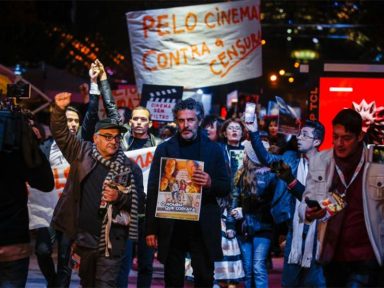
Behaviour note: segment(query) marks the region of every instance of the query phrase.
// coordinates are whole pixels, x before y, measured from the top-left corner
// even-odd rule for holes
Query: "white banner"
[[[147,187],[149,172],[156,146],[152,147],[146,148],[130,151],[125,152],[125,155],[129,158],[133,160],[139,165],[142,170],[143,174],[143,181],[144,191],[147,195]]]
[[[188,88],[204,87],[224,84],[258,77],[262,75],[261,34],[259,0],[240,1],[162,9],[130,12],[126,13],[137,87],[141,91],[143,84],[173,85]]]
[[[43,227],[49,227],[53,214],[56,205],[64,189],[67,180],[69,175],[70,166],[67,161],[63,161],[62,165],[55,165],[52,169],[55,184],[54,189],[50,192],[43,192],[37,189],[33,188],[28,185],[28,189],[29,193],[28,197],[29,219],[29,229],[35,229]]]

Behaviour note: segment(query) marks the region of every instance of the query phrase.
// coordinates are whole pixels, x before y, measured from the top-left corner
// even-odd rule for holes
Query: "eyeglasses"
[[[227,129],[233,131],[241,131],[242,130],[241,127],[237,126],[228,126]]]
[[[303,139],[316,139],[316,137],[311,136],[305,133],[301,133],[297,135],[297,138],[301,137]]]
[[[116,142],[120,142],[120,141],[122,138],[123,137],[119,134],[114,136],[109,134],[102,134],[98,133],[97,135],[99,135],[105,138],[107,142],[111,142],[114,138]]]

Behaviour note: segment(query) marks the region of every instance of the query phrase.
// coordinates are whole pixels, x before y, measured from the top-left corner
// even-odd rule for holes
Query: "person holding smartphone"
[[[324,270],[327,287],[382,287],[384,283],[380,277],[383,268],[384,250],[382,239],[382,228],[384,224],[384,198],[381,193],[383,184],[384,165],[366,162],[368,151],[363,142],[364,134],[362,130],[362,119],[359,113],[351,109],[344,109],[338,113],[332,121],[333,129],[333,148],[320,153],[311,160],[307,184],[303,197],[319,201],[330,197],[335,194],[344,199],[346,204],[342,210],[330,217],[325,210],[318,207],[312,207],[303,201],[300,206],[300,218],[310,224],[317,219],[321,219],[318,229],[320,242],[319,251],[319,261],[324,264]]]
[[[246,122],[246,126],[249,132],[251,143],[254,150],[258,158],[264,165],[269,166],[281,180],[277,182],[272,203],[271,213],[274,218],[275,223],[281,223],[288,220],[288,230],[284,255],[284,265],[282,279],[282,287],[301,287],[306,286],[321,287],[325,287],[325,280],[323,274],[322,267],[315,262],[316,238],[316,222],[310,225],[300,222],[297,208],[300,203],[306,182],[306,178],[308,171],[308,164],[311,160],[318,152],[318,148],[322,143],[324,136],[324,128],[322,124],[317,121],[306,120],[297,137],[297,142],[298,150],[289,150],[280,155],[272,154],[265,149],[262,143],[258,129],[257,120],[250,122]]]

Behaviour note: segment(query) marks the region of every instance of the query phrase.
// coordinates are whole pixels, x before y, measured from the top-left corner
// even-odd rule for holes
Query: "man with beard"
[[[311,222],[320,218],[319,225],[319,261],[325,264],[324,271],[328,287],[383,287],[382,278],[383,273],[382,268],[384,256],[383,241],[383,214],[384,208],[383,185],[384,165],[366,162],[368,151],[363,142],[362,121],[360,114],[352,109],[344,109],[338,113],[332,121],[333,129],[333,149],[323,151],[314,157],[311,163],[304,196],[317,201],[334,198],[338,201],[342,200],[340,207],[345,207],[333,216],[326,215],[325,209],[308,207],[303,201],[300,207],[300,213],[301,219]]]
[[[315,220],[311,225],[304,224],[299,222],[298,209],[302,196],[306,182],[306,178],[308,171],[308,164],[311,160],[318,152],[318,148],[322,143],[324,136],[324,128],[322,124],[316,121],[306,120],[297,137],[298,151],[289,150],[281,155],[276,155],[268,152],[262,143],[258,130],[257,119],[252,123],[245,123],[250,133],[250,138],[252,146],[257,155],[258,159],[265,165],[271,167],[281,179],[277,182],[273,199],[271,212],[276,223],[280,223],[289,220],[288,230],[284,258],[284,266],[282,278],[282,287],[300,287],[304,286],[325,287],[325,282],[321,266],[316,263],[314,253],[316,250],[316,224]]]
[[[190,252],[196,287],[212,287],[214,278],[214,261],[222,259],[221,239],[220,210],[216,198],[226,196],[230,191],[230,180],[226,166],[223,152],[217,143],[210,141],[206,135],[199,126],[204,116],[204,110],[202,104],[189,97],[175,105],[173,110],[174,118],[178,127],[178,133],[173,137],[157,147],[150,170],[148,185],[148,198],[146,210],[146,241],[148,246],[158,249],[158,258],[164,265],[165,287],[184,287],[185,263],[186,252]],[[192,182],[202,188],[202,200],[199,221],[193,221],[159,218],[155,217],[157,199],[159,188],[159,179],[161,157],[204,161],[204,171],[196,168],[192,176]]]

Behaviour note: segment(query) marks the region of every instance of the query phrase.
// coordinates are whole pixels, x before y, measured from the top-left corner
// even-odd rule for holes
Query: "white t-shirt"
[[[55,185],[53,190],[47,193],[31,187],[28,187],[29,195],[28,194],[29,221],[29,230],[45,227],[49,227],[53,214],[54,209],[63,190],[69,173],[70,166],[58,147],[55,141],[51,145],[50,157],[49,161],[52,169]]]

